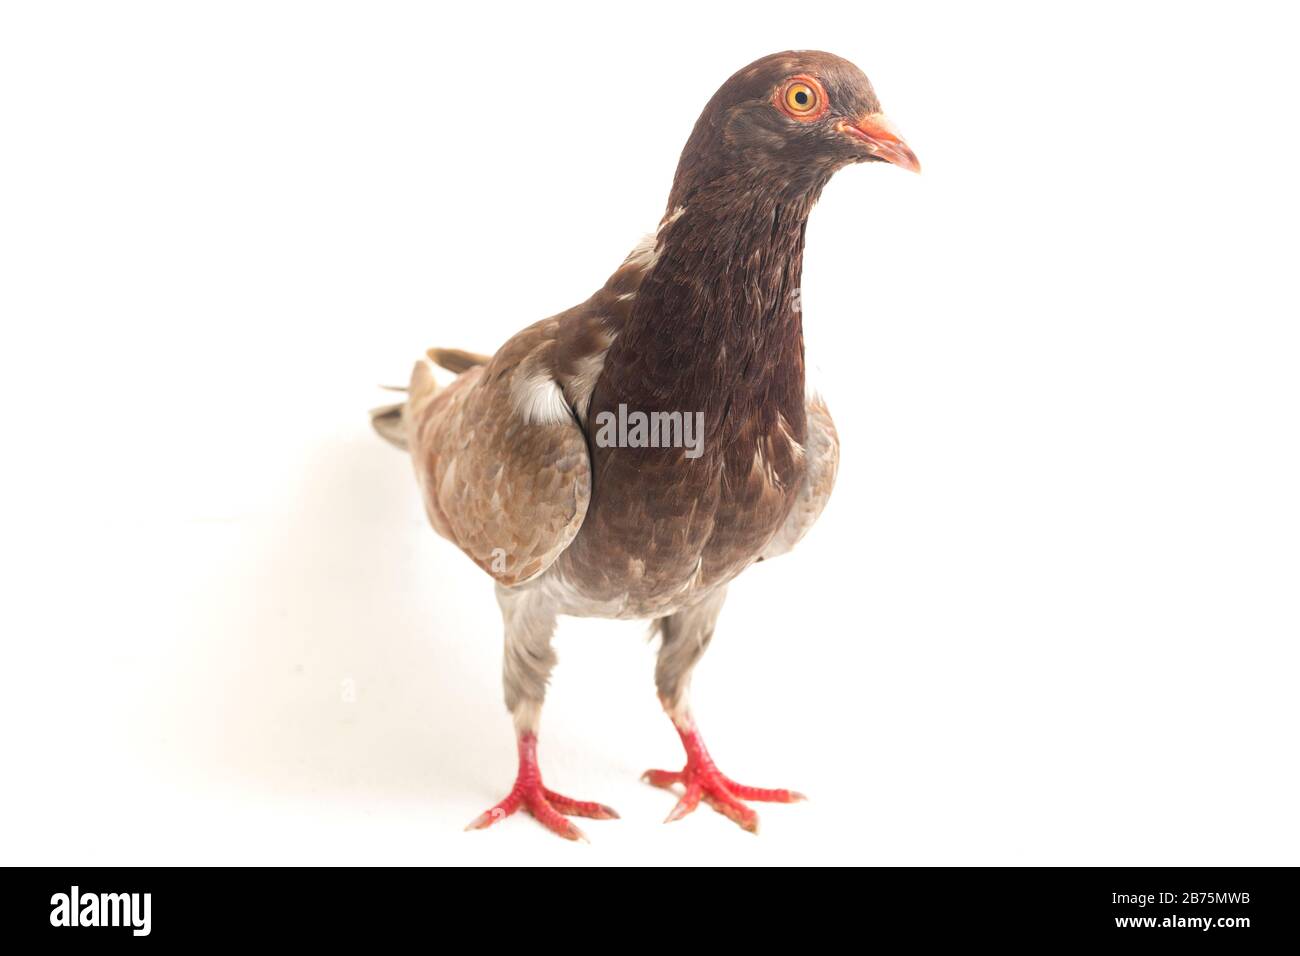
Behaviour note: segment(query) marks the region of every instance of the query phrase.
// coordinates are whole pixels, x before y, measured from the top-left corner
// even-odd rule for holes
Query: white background
[[[488,4],[6,4],[0,17],[0,384],[4,421],[0,855],[5,863],[440,863],[1295,864],[1300,861],[1297,674],[1300,603],[1295,25],[1276,5],[785,3]],[[828,512],[795,554],[742,575],[695,681],[697,715],[722,769],[748,783],[804,789],[808,804],[759,808],[764,831],[755,839],[706,808],[666,828],[672,797],[637,781],[645,767],[680,765],[679,745],[652,692],[653,655],[640,624],[566,620],[541,736],[548,785],[620,809],[622,821],[584,823],[593,845],[568,845],[522,815],[480,834],[460,828],[509,789],[516,757],[499,689],[500,623],[488,579],[424,524],[408,463],[370,433],[366,412],[430,344],[490,351],[521,327],[587,297],[661,214],[678,152],[703,103],[730,73],[760,55],[792,47],[826,48],[860,64],[926,168],[921,177],[880,165],[846,169],[828,187],[809,227],[804,297],[807,336],[844,443],[841,475]]]

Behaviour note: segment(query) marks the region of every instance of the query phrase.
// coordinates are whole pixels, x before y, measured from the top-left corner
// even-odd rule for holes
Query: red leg
[[[543,787],[536,754],[537,744],[536,735],[528,731],[518,738],[519,769],[513,788],[503,800],[471,822],[465,829],[483,829],[514,813],[522,807],[536,819],[553,832],[569,840],[586,840],[585,834],[565,818],[565,814],[596,819],[616,819],[619,815],[610,808],[594,802],[577,801]]]
[[[702,800],[746,830],[757,833],[758,815],[741,801],[748,800],[767,802],[791,803],[806,799],[802,794],[790,790],[757,788],[735,783],[716,767],[692,721],[684,717],[673,721],[686,750],[687,762],[682,771],[649,770],[642,778],[651,784],[666,789],[680,782],[686,791],[664,822],[673,822],[692,812]]]

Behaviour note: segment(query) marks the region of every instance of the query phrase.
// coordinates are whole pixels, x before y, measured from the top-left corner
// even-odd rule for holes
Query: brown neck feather
[[[817,195],[805,194],[788,201],[776,194],[754,191],[751,177],[748,183],[715,184],[692,195],[681,213],[662,228],[655,264],[639,286],[631,316],[607,357],[605,382],[614,387],[597,396],[599,405],[626,402],[630,409],[704,411],[706,435],[715,448],[754,429],[774,426],[779,413],[800,441],[804,431],[804,372],[802,326],[798,300],[807,217]]]

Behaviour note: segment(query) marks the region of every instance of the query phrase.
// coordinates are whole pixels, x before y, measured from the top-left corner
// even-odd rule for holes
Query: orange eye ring
[[[829,108],[829,102],[824,88],[815,77],[800,74],[789,78],[775,92],[773,103],[781,112],[793,119],[805,122],[819,119]]]

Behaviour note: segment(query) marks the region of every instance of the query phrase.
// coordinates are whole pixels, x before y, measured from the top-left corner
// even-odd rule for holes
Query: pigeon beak
[[[921,169],[919,161],[914,153],[895,131],[883,113],[870,113],[853,122],[842,120],[836,125],[839,131],[859,141],[873,157],[899,166],[918,174]]]

